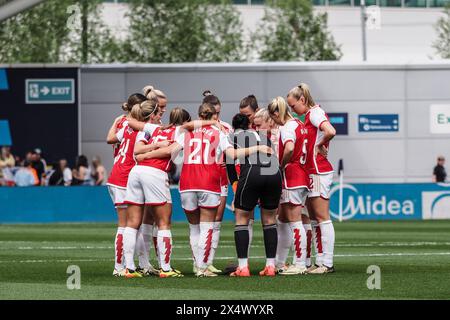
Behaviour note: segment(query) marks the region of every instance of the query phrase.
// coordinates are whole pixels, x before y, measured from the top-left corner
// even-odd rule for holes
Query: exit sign
[[[72,104],[75,102],[74,79],[26,79],[25,93],[26,99],[26,104]]]

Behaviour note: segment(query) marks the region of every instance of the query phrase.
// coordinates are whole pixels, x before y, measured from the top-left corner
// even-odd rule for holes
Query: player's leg
[[[197,266],[198,247],[200,235],[200,213],[199,209],[198,204],[197,192],[186,191],[181,193],[180,192],[181,204],[186,216],[189,223],[189,233],[190,245],[192,253],[193,261],[193,271],[195,275],[198,271]]]
[[[198,269],[197,276],[218,276],[208,270],[207,270],[209,258],[212,248],[212,242],[214,227],[214,222],[217,212],[217,207],[211,208],[204,207],[200,207],[200,233],[198,245],[197,266]]]
[[[171,264],[171,260],[173,245],[171,229],[171,225],[172,203],[166,203],[162,205],[157,205],[153,207],[156,222],[158,227],[158,231],[157,242],[159,254],[159,261],[161,268],[160,273],[160,277],[164,278],[167,277],[178,277],[182,276],[180,272],[172,268]]]
[[[123,235],[126,225],[126,211],[127,211],[126,207],[118,207],[117,210],[118,222],[118,226],[115,238],[115,265],[113,275],[116,276],[123,276],[125,273],[125,265],[123,251]]]
[[[302,205],[304,205],[307,192],[306,188],[297,188],[299,189],[283,190],[283,194],[281,200],[281,209],[279,217],[279,229],[282,234],[279,234],[279,242],[277,252],[278,256],[277,261],[277,266],[279,269],[279,273],[284,275],[299,274],[304,274],[306,271],[306,245],[307,241],[301,218],[301,211]],[[290,247],[292,247],[295,255],[295,265],[293,265],[288,268],[284,268],[285,263]]]
[[[108,190],[116,209],[118,220],[118,224],[116,233],[114,241],[115,257],[115,264],[113,274],[115,276],[124,276],[125,272],[125,265],[123,253],[123,235],[126,225],[126,211],[127,207],[124,203],[126,195],[126,189],[123,189],[112,186],[108,186]]]
[[[127,223],[126,227],[124,231],[124,254],[126,266],[126,272],[125,276],[128,278],[139,277],[141,275],[135,271],[136,269],[134,261],[134,255],[135,251],[137,234],[142,220],[143,212],[143,206],[137,205],[129,205],[127,209]]]
[[[305,230],[307,242],[306,245],[306,267],[309,268],[312,266],[311,258],[312,248],[312,230],[311,223],[306,206],[302,208],[302,220],[303,226]]]
[[[281,183],[282,179],[280,171],[278,169],[276,174],[262,176],[261,183],[260,194],[261,220],[263,227],[264,244],[266,256],[266,266],[259,274],[263,276],[275,276],[276,272],[275,263],[278,241],[278,237],[276,216],[281,197],[282,187]]]
[[[153,233],[153,228],[154,220],[152,211],[150,206],[145,206],[144,211],[143,220],[138,232],[137,240],[136,249],[138,256],[139,262],[139,266],[136,270],[144,275],[144,276],[153,274],[158,275],[160,272],[151,265],[149,256],[150,252],[151,241]]]
[[[235,207],[235,230],[234,232],[236,249],[238,260],[238,267],[235,271],[231,273],[231,276],[250,276],[248,260],[249,236],[249,231],[248,227],[249,217],[250,212],[239,208]]]
[[[217,213],[215,218],[213,234],[212,243],[212,247],[208,262],[208,269],[212,272],[217,273],[221,273],[222,271],[213,266],[214,257],[219,244],[221,226],[226,206],[227,196],[228,190],[228,186],[222,186],[222,188],[220,200],[220,204],[217,210]]]
[[[335,233],[333,224],[330,217],[329,208],[329,193],[332,181],[332,174],[326,175],[314,175],[314,183],[319,186],[319,192],[311,195],[310,203],[311,203],[318,226],[316,226],[316,236],[319,243],[318,248],[322,250],[323,254],[321,258],[321,266],[309,272],[312,274],[321,274],[334,272],[334,266],[333,259],[334,255]]]
[[[248,256],[250,256],[250,250],[253,238],[253,234],[254,218],[254,209],[250,211],[249,216],[248,228],[249,232],[249,243],[248,252]]]

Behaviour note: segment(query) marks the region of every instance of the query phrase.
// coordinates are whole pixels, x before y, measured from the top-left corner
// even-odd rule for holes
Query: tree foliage
[[[311,1],[307,0],[277,0],[275,1],[270,1],[259,28],[253,35],[254,48],[258,52],[260,60],[267,61],[305,61],[328,60],[338,60],[342,55],[339,45],[336,44],[332,35],[327,29],[327,13],[314,14]]]
[[[444,9],[444,17],[439,18],[435,26],[435,29],[437,33],[437,40],[433,43],[433,47],[440,56],[444,59],[450,59],[450,3]]]
[[[80,7],[83,1],[87,4],[88,36],[88,63],[95,62],[106,62],[115,61],[118,56],[118,44],[104,24],[100,21],[98,4],[100,0],[89,1],[85,0],[78,1],[72,0],[48,0],[32,8],[0,23],[0,63],[37,63],[82,62],[81,57],[82,48],[81,35],[81,27],[77,19],[81,19],[80,13]]]
[[[183,0],[154,1],[150,0],[136,0],[132,2],[129,15],[130,21],[129,37],[124,46],[124,60],[130,60],[136,62],[195,62],[218,61],[237,61],[242,60],[243,49],[241,36],[242,32],[239,18],[239,14],[229,1]]]

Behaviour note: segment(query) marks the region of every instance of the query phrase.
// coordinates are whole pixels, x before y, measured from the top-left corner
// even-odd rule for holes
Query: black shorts
[[[253,166],[242,166],[238,183],[234,204],[235,208],[247,211],[252,211],[259,202],[261,208],[271,210],[278,208],[282,190],[282,177],[279,169],[275,172],[271,172],[267,175],[267,167]]]

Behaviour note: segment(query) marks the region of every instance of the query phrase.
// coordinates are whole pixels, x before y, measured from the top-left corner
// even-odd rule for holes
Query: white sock
[[[145,224],[141,224],[138,234],[137,240],[136,249],[138,252],[139,262],[139,266],[142,268],[150,268],[151,265],[149,261],[150,245],[150,240],[153,230],[153,225]]]
[[[321,235],[323,250],[323,257],[322,261],[323,265],[329,267],[333,267],[334,246],[335,240],[335,234],[334,227],[331,220],[320,222],[319,226],[321,231]]]
[[[292,243],[293,235],[292,230],[289,225],[289,223],[278,222],[277,228],[278,238],[277,250],[276,259],[276,266],[279,268],[283,267],[286,263],[286,260]]]
[[[275,258],[266,258],[266,266],[271,266],[275,267]]]
[[[212,266],[216,251],[218,247],[220,235],[221,223],[220,221],[216,221],[218,222],[214,222],[213,232],[212,241],[211,252],[209,256],[207,264]]]
[[[248,267],[248,258],[238,258],[239,269],[240,268]]]
[[[123,247],[126,266],[126,268],[131,270],[135,270],[134,256],[137,234],[138,230],[130,227],[126,227],[124,230],[123,237],[123,243],[124,243]]]
[[[314,247],[316,256],[315,259],[315,265],[322,266],[323,250],[321,235],[321,230],[320,230],[318,222],[314,220],[311,220],[312,234],[312,240]]]
[[[209,256],[211,252],[213,234],[214,222],[200,222],[200,235],[198,245],[198,253],[197,266],[199,269],[203,269],[207,268],[207,264]]]
[[[158,268],[161,268],[159,261],[158,247],[157,242],[158,232],[158,228],[155,222],[153,226],[153,231],[152,235],[153,239],[153,244],[155,252],[156,259],[158,263]]]
[[[171,230],[158,230],[157,238],[157,242],[158,252],[159,263],[161,267],[164,271],[170,271],[171,269],[171,263],[170,265],[172,250],[172,237]]]
[[[197,265],[198,249],[199,240],[200,236],[200,225],[198,224],[189,224],[189,228],[190,232],[189,237],[190,235],[190,244],[195,265]]]
[[[248,229],[249,231],[249,240],[248,253],[248,257],[250,257],[250,250],[253,237],[253,231],[254,219],[249,219]]]
[[[311,224],[303,224],[304,230],[305,228],[307,242],[306,245],[306,265],[307,267],[311,266],[311,260],[312,242],[312,229]]]
[[[292,244],[294,256],[293,257],[293,265],[302,268],[306,267],[306,233],[301,220],[296,222],[289,223],[291,229],[293,233],[293,242]]]
[[[117,230],[115,238],[115,268],[116,270],[120,270],[124,268],[125,262],[124,264],[123,245],[123,239],[124,227],[118,227]]]

